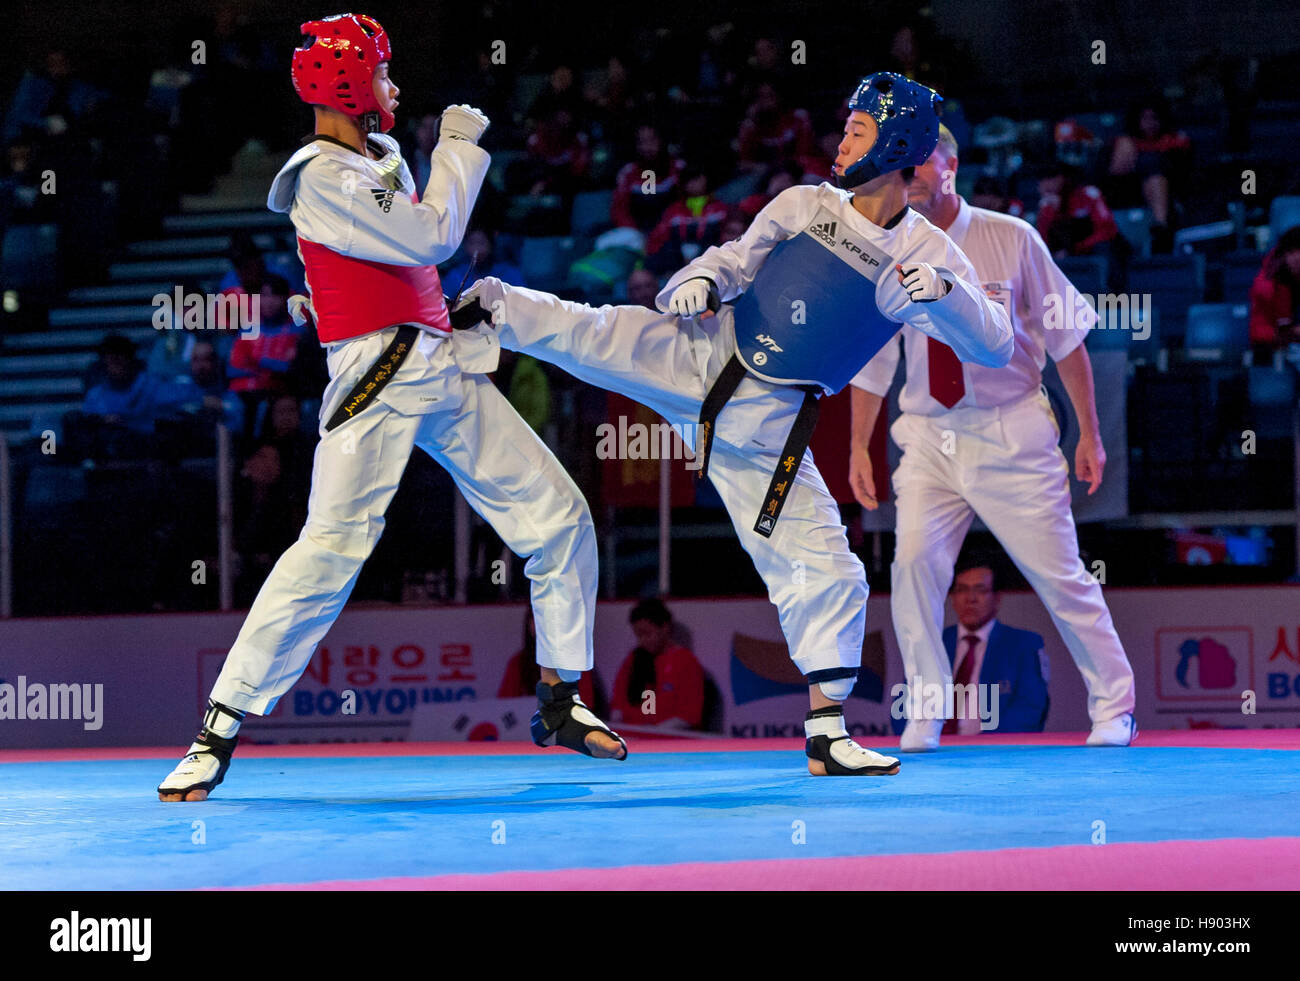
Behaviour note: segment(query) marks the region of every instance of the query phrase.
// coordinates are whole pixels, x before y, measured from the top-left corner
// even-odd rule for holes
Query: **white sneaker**
[[[944,723],[944,720],[908,720],[900,739],[900,751],[907,752],[931,752],[939,749],[940,737]]]
[[[1130,712],[1112,719],[1094,724],[1086,741],[1087,746],[1105,746],[1122,747],[1131,745],[1137,738],[1138,730],[1134,717]]]

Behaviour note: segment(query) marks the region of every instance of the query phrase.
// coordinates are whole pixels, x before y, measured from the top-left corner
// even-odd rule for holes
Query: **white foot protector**
[[[897,758],[886,756],[860,746],[848,735],[841,710],[836,707],[811,711],[805,722],[806,754],[810,762],[810,770],[818,775],[891,775],[898,772],[900,764]],[[813,764],[820,764],[821,774]]]
[[[1130,712],[1112,719],[1094,724],[1085,744],[1091,746],[1124,747],[1131,745],[1137,738],[1138,730],[1134,717]]]
[[[229,756],[223,761],[210,751],[189,752],[157,788],[160,795],[185,795],[192,791],[199,790],[208,792],[220,783],[229,764]]]

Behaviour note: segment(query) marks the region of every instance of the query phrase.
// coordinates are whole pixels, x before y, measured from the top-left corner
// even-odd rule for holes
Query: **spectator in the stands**
[[[635,306],[639,306],[656,311],[655,298],[660,288],[658,279],[653,272],[644,268],[637,268],[630,273],[626,282],[627,304]]]
[[[905,24],[897,28],[890,40],[889,53],[889,69],[912,79],[920,80],[920,76],[928,72],[929,66],[922,58],[916,30],[911,24]]]
[[[787,161],[771,167],[764,182],[764,190],[746,197],[739,202],[739,210],[751,219],[780,193],[790,187],[800,184],[803,176],[803,166],[793,161]]]
[[[450,268],[440,277],[449,300],[461,287],[463,281],[467,287],[480,278],[491,276],[513,286],[525,286],[523,272],[514,265],[498,258],[495,234],[478,226],[467,233],[464,240],[464,259]]]
[[[417,189],[422,196],[431,172],[431,155],[437,143],[440,120],[440,114],[430,112],[422,115],[415,127],[413,145],[413,151],[407,157],[414,182]]]
[[[765,86],[785,91],[792,75],[789,61],[782,50],[773,39],[765,37],[755,39],[752,50],[739,72],[738,83],[745,98],[752,101],[761,88]]]
[[[474,67],[458,79],[459,90],[462,94],[462,101],[479,109],[491,120],[505,120],[510,114],[508,99],[510,78],[502,73],[502,65],[493,63],[493,55],[489,49],[480,47],[473,54]],[[502,130],[508,131],[508,127],[489,126],[480,142],[490,147],[495,146],[507,136]]]
[[[5,148],[4,159],[0,163],[3,171],[0,175],[0,228],[14,225],[39,223],[54,220],[54,195],[41,193],[42,169],[37,163],[36,140],[27,133]]]
[[[204,424],[220,421],[234,433],[242,433],[244,426],[244,406],[238,395],[228,390],[216,349],[210,340],[197,338],[190,347],[189,373],[159,383],[157,394],[158,413],[187,417]]]
[[[637,644],[624,661],[616,678],[611,696],[611,722],[681,729],[699,729],[703,721],[705,694],[705,677],[703,669],[691,651],[672,642],[673,624],[671,614],[658,598],[640,601],[632,610],[629,619]]]
[[[319,401],[330,379],[327,361],[327,351],[320,341],[313,321],[308,310],[298,338],[296,350],[292,364],[285,378],[286,390],[296,395],[313,409],[318,408]]]
[[[585,112],[602,141],[608,144],[622,146],[628,141],[639,114],[641,100],[624,59],[615,53],[609,57],[603,77],[599,82],[593,81],[584,89]]]
[[[811,153],[800,156],[797,160],[803,171],[798,184],[818,184],[825,181],[834,184],[834,176],[831,168],[838,153],[838,146],[843,138],[841,132],[833,131],[823,135]]]
[[[588,135],[580,129],[572,112],[567,109],[558,109],[541,120],[526,142],[531,174],[530,194],[534,196],[557,194],[569,198],[580,189],[587,176],[591,161],[591,152]]]
[[[1125,130],[1114,142],[1109,165],[1115,203],[1119,207],[1145,206],[1151,211],[1151,246],[1153,252],[1169,252],[1172,248],[1171,213],[1172,189],[1179,181],[1189,162],[1191,145],[1186,133],[1173,128],[1167,107],[1159,100],[1148,100],[1132,108],[1128,115]]]
[[[1023,202],[1009,196],[1004,183],[1000,178],[990,175],[983,175],[976,180],[968,200],[969,205],[1021,218],[1025,215]]]
[[[268,273],[278,274],[288,280],[292,289],[300,291],[305,290],[305,279],[303,267],[296,254],[290,251],[273,252],[265,256],[256,243],[251,232],[246,229],[240,229],[231,234],[231,243],[227,253],[231,266],[218,285],[218,291],[222,293],[240,293],[255,297],[260,291],[262,281]]]
[[[20,79],[5,116],[3,137],[6,142],[15,141],[24,130],[33,129],[50,138],[58,139],[91,114],[104,97],[100,90],[76,77],[67,51],[56,48],[46,52],[42,70],[28,69]]]
[[[123,426],[136,433],[152,433],[157,413],[157,379],[146,371],[143,364],[136,358],[136,344],[122,334],[109,334],[99,346],[100,365],[103,380],[87,391],[83,405],[83,412],[100,418],[105,423]]]
[[[1273,249],[1264,257],[1263,264],[1250,289],[1250,341],[1255,350],[1257,363],[1268,363],[1274,353],[1300,342],[1300,235],[1300,226],[1295,226],[1282,233]]]
[[[238,547],[245,560],[242,579],[246,583],[260,584],[278,555],[296,539],[306,520],[312,464],[316,440],[303,430],[300,404],[295,396],[282,393],[271,400],[254,449],[247,458],[241,471],[238,506],[242,519],[237,523]]]
[[[748,228],[752,219],[737,207],[731,207],[728,212],[722,224],[721,237],[722,242],[738,241]]]
[[[533,611],[531,605],[525,609],[522,646],[508,661],[497,694],[497,698],[535,697],[537,686],[540,680],[540,671],[536,658],[536,629]],[[583,672],[579,682],[579,695],[584,704],[599,714],[604,707],[597,708],[598,693],[594,681],[596,671]]]
[[[619,169],[611,210],[611,217],[617,226],[635,228],[645,233],[652,231],[673,199],[685,164],[683,160],[668,153],[658,130],[649,124],[638,127],[636,138],[636,157]]]
[[[251,233],[243,228],[232,233],[227,255],[231,268],[223,277],[218,286],[218,292],[227,293],[233,290],[252,296],[260,293],[262,282],[267,273],[266,263],[260,249],[256,244]]]
[[[678,201],[667,208],[662,218],[647,240],[647,250],[650,268],[657,272],[676,270],[692,260],[708,247],[718,244],[721,240],[721,226],[728,212],[728,206],[711,195],[707,173],[697,168],[688,168],[681,176]]]
[[[259,295],[259,321],[257,330],[241,332],[231,351],[228,372],[231,391],[238,393],[244,401],[248,426],[254,425],[260,405],[267,396],[287,391],[287,376],[292,366],[303,329],[292,322],[287,306],[289,287],[284,278],[270,273],[263,282]]]
[[[719,105],[725,105],[728,94],[736,89],[737,77],[736,67],[740,60],[735,43],[735,25],[730,20],[710,26],[700,39],[698,54],[692,52],[693,62],[689,70],[689,76],[692,80],[689,93],[678,88],[678,101],[688,101],[693,97]]]
[[[741,170],[760,169],[785,160],[807,157],[815,152],[816,142],[807,110],[788,108],[779,92],[772,84],[758,85],[754,100],[747,110],[738,135],[739,157],[738,165]]]
[[[1118,226],[1100,190],[1095,186],[1084,182],[1077,168],[1058,159],[1045,166],[1039,181],[1040,198],[1037,219],[1037,229],[1055,258],[1084,255],[1110,255],[1119,242]]]
[[[528,108],[526,114],[526,122],[529,129],[533,131],[560,112],[567,113],[570,120],[577,121],[582,119],[585,107],[581,93],[578,89],[572,69],[567,64],[560,64],[553,69],[548,77],[546,85]]]

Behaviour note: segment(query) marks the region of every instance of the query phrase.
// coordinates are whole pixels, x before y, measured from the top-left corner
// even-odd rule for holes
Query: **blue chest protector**
[[[875,302],[878,279],[893,269],[893,259],[865,240],[845,232],[831,213],[823,209],[805,231],[778,244],[766,258],[750,288],[732,304],[738,355],[750,372],[772,383],[821,386],[829,395],[840,391],[901,327],[883,315]]]

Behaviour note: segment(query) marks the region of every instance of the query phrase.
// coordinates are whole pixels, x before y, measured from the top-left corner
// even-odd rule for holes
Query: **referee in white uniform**
[[[1097,583],[1081,562],[1072,512],[1067,463],[1058,446],[1059,430],[1040,381],[1046,353],[1053,358],[1082,426],[1075,462],[1077,478],[1088,482],[1090,495],[1100,486],[1106,457],[1098,430],[1091,366],[1083,342],[1096,318],[1088,305],[1084,315],[1064,317],[1063,329],[1045,329],[1041,319],[1051,296],[1073,313],[1077,295],[1033,227],[1017,218],[971,206],[954,191],[958,147],[950,132],[942,126],[938,146],[909,186],[909,203],[945,232],[968,255],[989,296],[1006,306],[1015,332],[1015,352],[1007,367],[993,368],[958,361],[945,346],[908,325],[900,330],[907,368],[899,415],[890,432],[904,454],[893,478],[897,513],[897,547],[892,569],[891,611],[909,685],[946,685],[953,679],[942,641],[943,608],[958,553],[975,514],[992,531],[1044,603],[1087,684],[1092,728],[1087,745],[1126,746],[1136,737],[1134,676]],[[899,361],[899,341],[892,341],[853,379],[850,478],[857,500],[869,510],[878,507],[867,445]],[[937,750],[944,719],[909,719],[900,744],[904,751]]]

